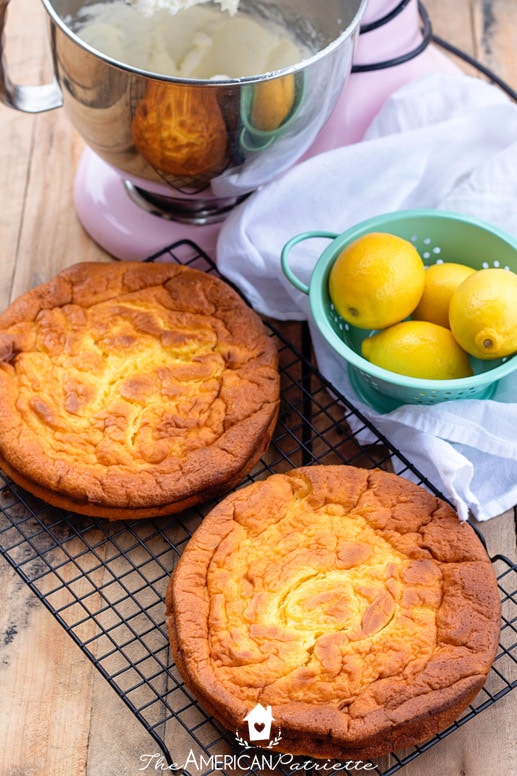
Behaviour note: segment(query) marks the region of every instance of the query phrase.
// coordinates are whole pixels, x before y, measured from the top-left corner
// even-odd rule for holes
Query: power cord
[[[389,22],[399,14],[412,0],[401,0],[397,6],[396,6],[384,16],[377,19],[369,23],[361,24],[359,30],[361,34],[366,33],[384,25]]]
[[[502,89],[513,101],[517,102],[517,92],[509,85],[488,68],[474,58],[438,36],[432,34],[432,41],[437,45],[463,60],[480,71],[491,81]]]
[[[369,72],[397,66],[414,58],[424,51],[427,46],[432,42],[475,68],[506,93],[513,101],[517,102],[517,92],[508,84],[490,69],[465,52],[433,33],[431,21],[423,3],[419,0],[418,5],[419,14],[422,22],[422,41],[416,48],[400,56],[387,60],[361,65],[352,65],[352,73]],[[367,24],[361,25],[359,29],[360,35],[365,34],[388,23],[406,8],[411,0],[402,0],[393,10],[384,16]]]
[[[406,53],[390,59],[362,65],[353,65],[351,73],[369,72],[393,67],[404,63],[416,57],[426,49],[432,38],[432,29],[429,17],[423,6],[419,2],[419,10],[423,25],[422,32],[422,40],[418,46]],[[399,14],[409,4],[410,0],[402,0],[393,10],[391,13],[367,25],[361,26],[359,30],[359,34],[364,34],[380,27],[389,22]]]

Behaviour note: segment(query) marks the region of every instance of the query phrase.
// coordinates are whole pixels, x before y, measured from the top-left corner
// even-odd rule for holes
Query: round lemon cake
[[[189,542],[172,575],[166,599],[170,643],[179,672],[203,707],[241,740],[247,740],[246,718],[258,704],[271,711],[274,728],[263,746],[298,755],[343,759],[370,759],[428,739],[451,724],[481,689],[496,653],[500,627],[500,598],[488,554],[469,524],[461,523],[449,505],[403,478],[378,470],[316,465],[274,475],[230,494],[210,512]]]
[[[260,319],[225,282],[204,272],[171,263],[116,262],[76,264],[50,281],[20,296],[0,317],[0,466],[18,484],[49,503],[79,513],[113,519],[147,517],[175,512],[219,494],[239,483],[269,445],[278,414],[279,384],[276,347]]]

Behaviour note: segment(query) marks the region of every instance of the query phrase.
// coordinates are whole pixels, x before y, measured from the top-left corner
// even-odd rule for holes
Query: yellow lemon
[[[348,323],[360,328],[382,329],[406,318],[418,304],[424,288],[425,268],[419,253],[410,242],[392,234],[378,232],[364,235],[343,249],[329,272],[329,294],[336,310]]]
[[[449,328],[449,310],[450,300],[454,291],[461,282],[476,271],[472,267],[452,262],[430,265],[426,271],[424,289],[420,301],[412,314],[413,319],[429,321],[440,325]]]
[[[446,380],[472,376],[472,371],[468,356],[458,344],[449,329],[430,322],[409,320],[398,323],[363,340],[362,347],[362,356],[378,366],[395,373],[417,378],[436,380]]]
[[[458,286],[451,299],[449,314],[451,331],[462,348],[472,355],[480,359],[492,359],[511,355],[517,351],[517,274],[501,268],[488,268],[480,270]]]
[[[294,74],[290,73],[280,78],[257,83],[254,88],[251,116],[251,122],[254,127],[263,131],[272,131],[278,128],[290,114],[295,102],[295,81]]]

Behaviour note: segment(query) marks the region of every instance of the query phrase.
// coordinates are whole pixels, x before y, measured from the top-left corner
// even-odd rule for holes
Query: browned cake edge
[[[275,751],[320,759],[355,760],[370,760],[398,750],[423,743],[453,724],[481,690],[486,680],[486,674],[479,674],[457,683],[447,692],[442,692],[440,703],[435,705],[431,713],[427,710],[419,712],[417,704],[412,704],[407,710],[411,718],[392,725],[389,732],[384,728],[381,735],[348,742],[332,740],[334,722],[333,715],[323,709],[319,712],[311,705],[306,710],[308,725],[318,728],[318,732],[305,733],[296,728],[296,720],[291,727],[289,710],[279,706],[272,708],[275,719],[282,718],[281,741],[272,747]],[[169,610],[167,622],[172,656],[185,685],[206,711],[216,719],[228,730],[246,738],[246,728],[242,721],[250,709],[243,704],[240,713],[228,714],[228,708],[223,703],[215,704],[206,698],[206,685],[202,688],[192,681],[183,659],[183,652],[179,646],[173,613]],[[221,696],[220,688],[215,691]]]
[[[253,468],[268,449],[275,429],[278,416],[278,404],[271,412],[269,427],[265,429],[253,449],[253,453],[232,479],[219,483],[211,482],[206,488],[200,489],[178,500],[145,507],[120,507],[97,504],[90,500],[80,502],[72,499],[66,494],[53,491],[29,479],[0,457],[0,468],[14,483],[38,498],[52,506],[71,512],[91,517],[105,518],[112,521],[151,518],[174,514],[211,500],[229,491],[238,485]]]

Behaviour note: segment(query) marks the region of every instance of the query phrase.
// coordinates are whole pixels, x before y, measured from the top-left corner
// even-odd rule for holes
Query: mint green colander
[[[340,234],[324,231],[305,232],[294,237],[285,244],[281,256],[282,270],[290,282],[299,290],[309,296],[311,311],[315,324],[331,347],[347,362],[351,384],[361,400],[383,413],[405,404],[427,405],[459,399],[488,399],[493,396],[499,380],[517,369],[517,356],[487,361],[470,358],[474,376],[453,380],[431,380],[409,377],[397,374],[372,364],[361,356],[361,341],[373,331],[357,328],[347,323],[336,311],[329,297],[328,286],[329,273],[337,257],[348,244],[369,232],[387,232],[401,237],[413,243],[419,252],[426,266],[443,261],[462,263],[475,268],[502,267],[517,273],[517,240],[500,230],[477,219],[450,212],[429,210],[409,210],[385,214],[362,222]],[[307,286],[294,274],[289,265],[290,253],[297,244],[313,238],[326,238],[332,241],[319,257]]]

